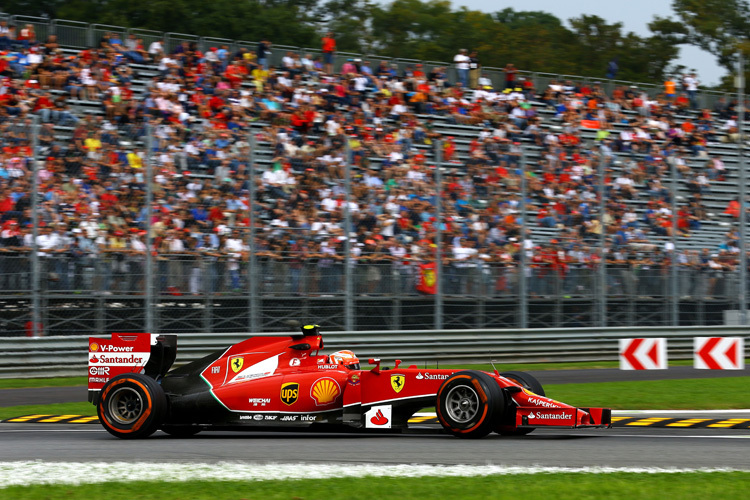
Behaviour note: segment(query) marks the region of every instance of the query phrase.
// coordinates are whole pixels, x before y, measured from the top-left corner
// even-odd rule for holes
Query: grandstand
[[[452,94],[453,71],[447,71],[446,93],[428,92],[432,108],[405,107],[407,119],[388,113],[355,124],[353,108],[323,100],[327,114],[343,116],[340,147],[353,132],[353,142],[373,141],[351,172],[355,186],[363,186],[364,175],[392,181],[403,164],[410,171],[415,162],[425,165],[424,186],[407,194],[434,207],[435,167],[439,165],[443,178],[469,194],[472,209],[464,213],[446,202],[442,214],[450,220],[442,234],[445,269],[441,295],[417,296],[414,285],[420,274],[418,265],[434,260],[435,230],[404,230],[393,244],[405,247],[407,258],[382,245],[378,283],[368,285],[370,261],[347,288],[350,268],[342,264],[341,249],[329,270],[320,267],[332,233],[278,225],[291,191],[269,189],[258,201],[257,269],[232,264],[231,252],[221,245],[216,261],[223,263],[220,282],[210,285],[213,261],[195,247],[160,251],[155,280],[163,313],[162,329],[193,328],[208,306],[223,311],[199,324],[213,330],[232,330],[248,325],[247,310],[260,310],[260,329],[278,330],[302,311],[316,311],[341,328],[419,328],[438,324],[435,311],[445,307],[443,326],[576,326],[630,324],[713,324],[723,322],[722,310],[737,309],[736,217],[726,212],[737,193],[741,151],[725,127],[731,116],[720,119],[713,107],[722,94],[706,92],[699,98],[713,113],[665,102],[658,86],[629,82],[599,82],[592,78],[522,73],[526,86],[504,92],[502,70],[484,67],[489,87]],[[287,115],[269,122],[261,111],[237,129],[214,128],[213,116],[181,119],[176,128],[189,129],[169,152],[157,126],[147,129],[142,119],[105,123],[112,100],[101,86],[102,98],[75,98],[64,88],[38,89],[66,98],[72,115],[86,119],[74,124],[56,121],[53,141],[41,144],[45,154],[55,142],[67,148],[86,136],[85,122],[99,124],[110,137],[111,149],[124,154],[146,150],[148,129],[155,134],[150,160],[178,193],[190,182],[221,187],[222,204],[232,195],[247,201],[249,185],[240,178],[223,181],[239,165],[252,163],[258,180],[280,163],[289,163],[289,175],[303,182],[308,169],[321,174],[325,189],[340,193],[345,184],[320,157],[342,155],[343,148],[332,147],[323,122],[303,136],[318,156],[289,154],[290,137],[279,135],[278,125],[292,128]],[[137,220],[120,225],[109,222],[109,232],[79,278],[72,259],[56,261],[44,270],[56,278],[40,291],[45,303],[66,306],[77,293],[96,301],[71,306],[74,328],[102,328],[111,309],[123,308],[119,321],[132,317],[120,330],[140,329],[139,296],[144,293],[143,263],[128,256],[129,267],[117,268],[112,242],[122,230],[155,232],[149,221]],[[32,21],[41,42],[55,34],[60,43],[59,57],[80,65],[82,53],[110,35],[125,41],[128,30],[60,21],[49,23],[17,17],[15,22]],[[397,86],[413,79],[418,63],[426,74],[449,63],[399,60],[353,54],[338,54],[336,72],[346,63],[383,62],[395,75],[369,78],[361,98],[377,96],[385,105],[394,94],[409,96],[415,88],[400,93]],[[21,299],[6,296],[8,333],[20,333],[29,308],[28,256],[14,254],[3,257],[5,290],[23,295]],[[106,52],[129,72],[127,79],[141,117],[150,112],[145,104],[170,72],[158,63],[115,56],[110,45]],[[227,132],[230,145],[258,140],[253,156],[236,156],[225,173],[222,161],[190,161],[186,139],[202,139]],[[166,56],[193,42],[202,62],[215,47],[226,46],[228,54],[252,54],[257,44],[135,31],[145,42],[163,40]],[[302,70],[291,85],[317,97],[335,91],[340,79]],[[583,199],[587,184],[595,194],[601,181],[605,185],[608,231],[604,238],[581,231],[581,224],[600,218],[597,198]],[[221,224],[205,225],[189,234],[193,238],[247,228],[242,219],[250,214],[241,209]],[[620,134],[641,125],[651,152],[630,150]],[[457,236],[470,237],[478,249],[467,272],[460,262]],[[317,246],[299,274],[291,271],[301,251],[287,243],[304,239]],[[671,129],[684,130],[684,122],[696,122],[708,137],[691,150],[692,130],[678,142]],[[284,75],[282,56],[291,51],[302,57],[316,50],[274,46],[272,64],[277,75]],[[494,248],[486,244],[488,229],[472,225],[471,214],[491,220],[501,233]],[[520,215],[522,210],[508,201],[525,193],[528,201],[525,220],[503,226],[498,215]],[[250,72],[234,88],[245,98],[261,95]],[[679,207],[697,202],[680,221],[672,237],[671,196]],[[679,254],[687,251],[672,285],[669,268],[672,242]],[[435,153],[441,139],[455,146],[454,156],[440,160]],[[494,152],[506,163],[508,179],[491,177],[499,162],[486,156]],[[548,182],[562,183],[562,176],[584,176],[566,193]],[[587,108],[575,108],[595,98],[602,100],[590,120],[582,122]],[[619,180],[627,171],[639,176],[628,195]],[[82,220],[53,216],[48,222],[65,222],[71,230],[84,228]],[[515,103],[524,103],[519,129],[509,125]],[[416,137],[406,145],[399,132],[429,131],[431,139]],[[44,322],[52,330],[70,331],[63,316]],[[614,225],[630,225],[644,234],[636,240]],[[360,235],[350,244],[367,252],[370,236]],[[648,120],[663,116],[675,125],[663,130]],[[670,177],[670,158],[681,158],[676,182]],[[610,133],[612,148],[601,146],[602,123]],[[25,215],[11,209],[2,215],[4,223]],[[5,127],[17,126],[24,117],[5,116]],[[538,135],[527,133],[530,116],[537,120]],[[522,167],[529,182],[510,181]],[[307,288],[294,281],[311,277],[317,284]],[[658,217],[662,212],[664,223],[648,224],[647,216]],[[101,196],[87,191],[86,200],[101,203]],[[577,215],[554,204],[588,210]],[[485,186],[478,190],[472,176],[478,172]],[[720,155],[723,170],[716,171],[711,160]],[[577,146],[560,142],[563,136],[574,136]],[[368,194],[366,202],[382,211],[383,207]],[[607,168],[604,180],[596,173],[600,162]],[[18,83],[34,93],[30,77]],[[597,265],[603,253],[609,265],[603,270]],[[356,295],[354,304],[347,304],[347,290]],[[391,155],[396,143],[405,157]],[[161,199],[158,210],[175,204]],[[254,65],[252,57],[242,58],[240,64]],[[328,217],[318,200],[317,215]],[[652,103],[638,109],[636,98]],[[169,222],[164,230],[186,228]],[[185,307],[201,313],[184,317]],[[497,135],[499,146],[484,146]],[[507,164],[520,154],[517,167]],[[78,174],[85,178],[87,160]],[[592,248],[584,257],[579,246]],[[382,135],[364,130],[382,128]],[[214,321],[232,311],[226,321]],[[251,304],[236,296],[249,295]],[[295,111],[284,106],[282,115]]]

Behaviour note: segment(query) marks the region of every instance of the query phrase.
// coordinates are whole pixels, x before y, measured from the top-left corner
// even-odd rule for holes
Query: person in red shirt
[[[329,31],[326,36],[322,38],[322,50],[324,58],[324,71],[329,75],[333,74],[333,67],[334,57],[336,49],[336,42],[334,38],[334,33],[331,31]]]

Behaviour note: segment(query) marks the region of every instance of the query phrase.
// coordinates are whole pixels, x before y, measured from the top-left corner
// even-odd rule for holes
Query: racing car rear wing
[[[124,373],[141,373],[156,379],[166,374],[173,364],[176,357],[177,335],[163,335],[144,333],[113,333],[110,338],[89,337],[88,372],[88,401],[95,403],[102,388],[111,378]]]

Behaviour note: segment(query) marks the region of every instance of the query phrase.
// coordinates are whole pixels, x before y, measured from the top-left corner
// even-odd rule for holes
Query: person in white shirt
[[[228,256],[227,268],[230,274],[231,282],[231,286],[234,291],[238,291],[241,289],[240,278],[240,262],[242,259],[242,255],[247,249],[247,247],[241,238],[240,233],[238,229],[233,229],[230,237],[225,242],[223,250]]]
[[[470,59],[467,54],[467,49],[460,49],[459,53],[454,57],[454,63],[457,71],[458,79],[464,87],[468,86],[469,67]]]

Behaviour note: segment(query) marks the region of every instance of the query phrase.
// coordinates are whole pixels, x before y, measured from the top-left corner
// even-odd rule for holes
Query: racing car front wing
[[[516,418],[515,422],[517,427],[555,427],[578,428],[590,427],[593,428],[611,428],[611,410],[603,408],[550,408],[528,407],[521,406],[516,408]]]

